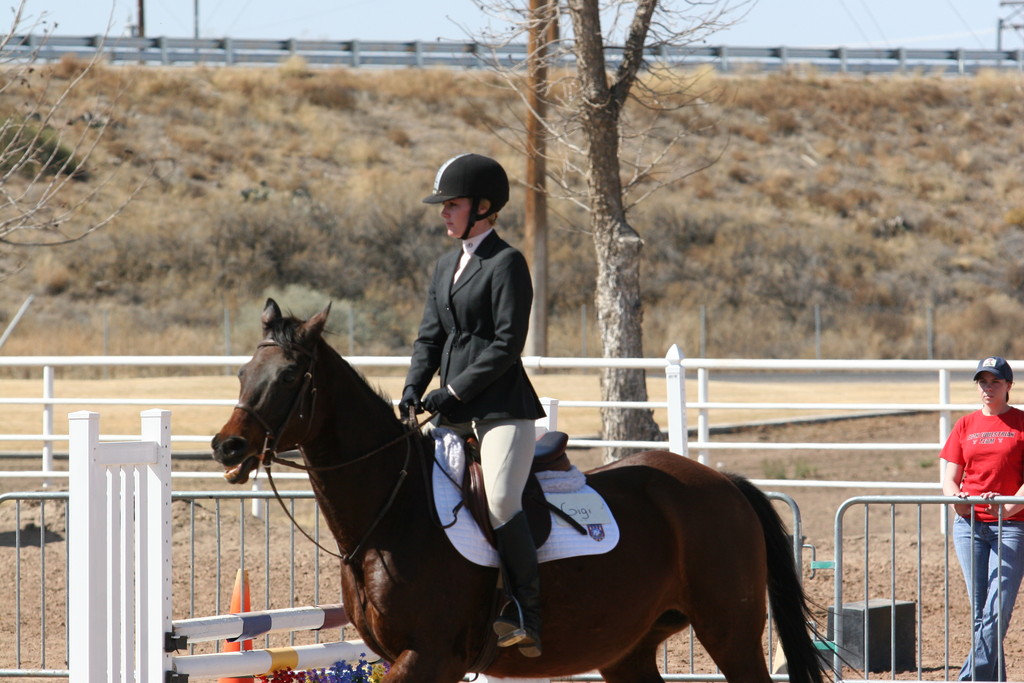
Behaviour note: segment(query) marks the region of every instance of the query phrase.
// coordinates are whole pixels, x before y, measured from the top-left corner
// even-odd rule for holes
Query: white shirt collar
[[[465,240],[463,240],[462,245],[463,252],[466,254],[472,255],[485,238],[494,231],[493,227],[480,234]]]

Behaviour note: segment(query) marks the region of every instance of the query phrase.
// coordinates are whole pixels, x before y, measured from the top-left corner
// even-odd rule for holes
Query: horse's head
[[[239,401],[228,421],[212,440],[213,458],[225,467],[225,477],[230,483],[243,484],[266,455],[295,448],[308,431],[313,391],[313,376],[318,346],[331,305],[305,321],[283,315],[275,300],[268,299],[262,314],[263,337],[252,358],[239,371],[240,388]]]

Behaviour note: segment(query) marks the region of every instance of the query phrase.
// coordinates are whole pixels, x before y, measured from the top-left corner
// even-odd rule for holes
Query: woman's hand
[[[1023,506],[1019,504],[1008,504],[1002,505],[991,503],[987,507],[987,512],[993,516],[999,518],[1000,514],[1000,508],[1002,508],[1001,513],[1002,518],[1006,519],[1021,511]],[[999,495],[997,492],[985,492],[980,495],[980,497],[990,500]]]
[[[971,513],[971,504],[954,504],[954,511],[959,515],[963,517],[969,517]],[[952,496],[962,499],[969,497],[967,493],[962,491],[958,491]]]

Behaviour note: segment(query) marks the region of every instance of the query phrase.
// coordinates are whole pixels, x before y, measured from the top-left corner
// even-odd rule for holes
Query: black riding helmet
[[[435,177],[432,194],[422,200],[424,203],[437,204],[453,199],[464,197],[471,199],[470,216],[461,239],[466,239],[475,222],[496,213],[507,203],[509,196],[509,184],[507,175],[501,165],[495,159],[472,153],[465,153],[449,159],[440,168]],[[480,199],[487,198],[490,205],[486,213],[478,213]]]

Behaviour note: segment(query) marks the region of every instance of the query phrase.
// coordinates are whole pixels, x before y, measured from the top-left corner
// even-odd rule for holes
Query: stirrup
[[[492,627],[498,638],[497,647],[508,647],[517,644],[528,637],[525,629],[522,609],[517,600],[513,598],[506,603],[493,623]],[[504,612],[509,609],[510,604],[514,606],[517,619],[504,616]]]
[[[499,617],[493,624],[493,629],[498,637],[497,642],[497,647],[508,647],[516,645],[528,637],[524,628],[515,624],[509,620]]]

